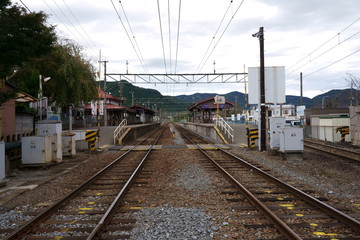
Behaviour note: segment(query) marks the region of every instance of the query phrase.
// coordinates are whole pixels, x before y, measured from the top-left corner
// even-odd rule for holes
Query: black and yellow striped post
[[[346,135],[350,133],[350,131],[349,126],[344,126],[336,128],[336,132],[340,132],[341,136],[341,142],[345,142],[345,139]]]
[[[86,133],[85,139],[88,143],[89,141],[89,149],[90,151],[94,151],[96,149],[95,144],[98,134],[98,131],[94,130],[87,130]]]
[[[259,138],[258,131],[257,127],[252,129],[247,129],[248,146],[250,148],[255,147],[255,140]]]

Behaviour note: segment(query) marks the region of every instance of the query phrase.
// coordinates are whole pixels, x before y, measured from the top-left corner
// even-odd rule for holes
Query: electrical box
[[[74,133],[75,135],[75,142],[76,150],[80,151],[84,151],[88,150],[88,142],[86,142],[86,130],[74,130],[70,133]]]
[[[68,132],[63,132],[62,135],[62,152],[63,156],[71,157],[75,155],[76,155],[76,143],[75,145],[76,134]]]
[[[31,136],[27,137],[23,137],[21,141],[22,141],[22,161],[21,159],[23,165],[29,164],[33,165],[40,164],[50,164],[52,161],[52,155],[51,157],[52,150],[51,146],[52,138],[49,136]]]
[[[279,149],[280,147],[280,128],[281,128],[285,127],[286,121],[285,117],[269,117],[269,127],[270,145],[270,149]]]
[[[285,152],[283,153],[290,152],[303,152],[304,148],[303,137],[303,128],[293,127],[282,127],[284,128],[280,128],[280,152]]]
[[[58,163],[62,162],[62,123],[61,121],[51,120],[43,120],[45,121],[40,121],[35,124],[35,132],[37,136],[51,136],[52,138],[52,143],[51,141],[52,149],[52,161]]]
[[[5,179],[6,175],[5,157],[5,143],[4,141],[0,141],[0,181],[4,179]]]

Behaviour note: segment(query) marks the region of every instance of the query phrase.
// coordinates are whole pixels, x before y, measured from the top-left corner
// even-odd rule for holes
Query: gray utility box
[[[5,157],[5,143],[4,141],[0,141],[0,181],[4,179],[5,179],[6,175]]]
[[[76,150],[81,151],[89,150],[88,149],[88,141],[87,143],[85,139],[86,137],[86,130],[73,130],[71,133],[75,134],[75,146]]]
[[[52,143],[52,161],[58,163],[62,162],[62,123],[61,121],[51,120],[43,120],[45,121],[40,121],[35,124],[35,132],[37,136],[51,136],[52,140],[51,145]]]
[[[303,152],[304,148],[303,137],[303,128],[293,127],[282,127],[284,128],[280,128],[280,152],[285,152],[283,153],[290,152]]]
[[[29,137],[23,137],[22,140],[22,164],[27,165],[27,164],[36,165],[40,164],[41,165],[51,164],[52,163],[52,159],[51,154],[52,153],[51,142],[52,140],[50,136],[31,136]]]
[[[270,145],[270,149],[279,149],[280,147],[280,128],[285,127],[286,121],[285,117],[269,117],[269,127]]]
[[[76,134],[68,132],[63,132],[62,135],[62,152],[63,156],[71,157],[76,155],[76,146],[75,142]]]

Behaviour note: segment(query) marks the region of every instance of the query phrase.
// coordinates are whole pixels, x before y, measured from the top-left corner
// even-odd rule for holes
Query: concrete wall
[[[179,125],[185,128],[197,133],[207,139],[213,142],[218,143],[223,143],[222,139],[220,138],[218,134],[214,128],[215,125],[213,124],[199,124],[187,122],[188,123],[179,123]]]

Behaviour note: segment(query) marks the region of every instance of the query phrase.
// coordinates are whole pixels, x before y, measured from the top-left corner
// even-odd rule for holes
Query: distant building
[[[16,96],[14,98],[10,99],[6,102],[0,106],[3,111],[2,118],[0,121],[2,130],[0,136],[0,141],[3,140],[7,143],[11,142],[20,141],[22,136],[27,136],[33,134],[34,119],[34,115],[29,113],[24,113],[16,112],[16,104],[26,103],[31,102],[35,102],[38,100],[25,92],[17,91],[15,86],[8,82],[5,82],[5,92],[9,92],[16,91]]]
[[[104,119],[104,111],[103,109],[105,97],[106,95],[106,106],[107,122],[107,126],[116,126],[120,124],[125,118],[130,126],[132,124],[149,123],[153,122],[153,117],[155,116],[155,112],[151,109],[136,105],[129,107],[123,107],[124,98],[119,98],[114,96],[110,94],[105,94],[103,90],[98,90],[99,99],[99,103],[95,101],[85,106],[85,117],[87,126],[96,126],[98,121],[97,117],[97,113],[98,105],[100,105],[99,112],[100,115],[99,118],[100,125],[103,125]]]
[[[217,106],[214,102],[214,98],[212,97],[197,102],[191,105],[188,109],[191,112],[192,116],[192,122],[203,123],[213,123],[216,116],[217,110]],[[224,117],[226,117],[227,110],[234,108],[235,104],[235,103],[229,101],[225,101],[225,104],[219,104],[219,114]]]

